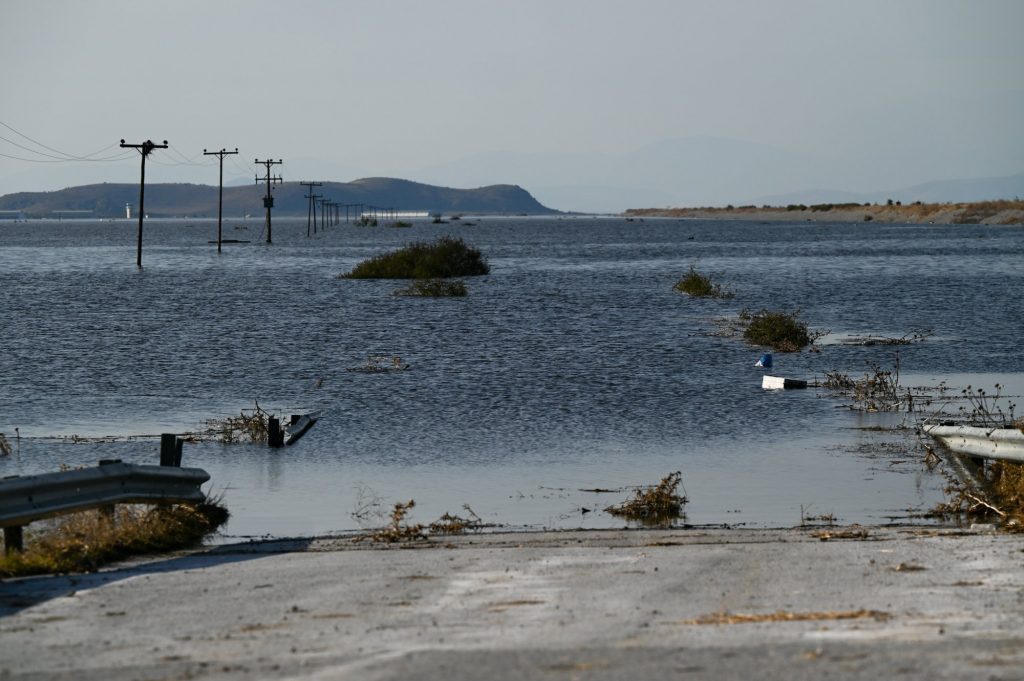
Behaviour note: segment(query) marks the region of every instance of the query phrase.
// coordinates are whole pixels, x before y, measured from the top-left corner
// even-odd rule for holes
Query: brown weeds
[[[484,526],[482,520],[472,509],[468,504],[464,504],[463,509],[467,512],[467,517],[462,517],[445,512],[439,519],[428,526],[428,530],[431,535],[458,535],[463,534],[468,530],[477,531]]]
[[[852,611],[792,612],[779,610],[773,613],[761,614],[750,614],[722,612],[705,615],[689,620],[683,620],[678,624],[701,625],[745,624],[752,623],[776,622],[811,621],[865,619],[873,619],[877,621],[885,621],[891,618],[890,614],[883,611],[861,609]]]
[[[633,497],[620,504],[607,507],[603,509],[610,514],[641,522],[645,524],[658,525],[668,524],[682,516],[682,508],[689,500],[677,492],[681,482],[681,472],[677,471],[666,476],[656,485],[637,489],[634,493]]]
[[[251,410],[242,410],[239,416],[222,419],[209,420],[204,435],[211,436],[223,443],[248,442],[266,442],[269,434],[269,420],[272,415],[261,408],[258,402],[254,402],[255,407]]]
[[[225,522],[230,515],[219,499],[208,498],[198,504],[186,503],[164,506],[118,505],[113,514],[97,511],[89,511],[66,515],[50,521],[37,523],[26,532],[25,550],[0,558],[0,577],[94,571],[105,564],[131,556],[158,553],[196,545]]]
[[[446,512],[437,520],[426,526],[419,523],[413,524],[408,521],[409,512],[415,507],[415,500],[411,499],[407,502],[399,502],[394,504],[388,525],[378,530],[357,536],[354,541],[369,539],[374,542],[390,543],[420,541],[428,539],[432,536],[456,535],[463,534],[467,531],[477,531],[487,526],[468,504],[462,505],[468,516],[464,517]]]

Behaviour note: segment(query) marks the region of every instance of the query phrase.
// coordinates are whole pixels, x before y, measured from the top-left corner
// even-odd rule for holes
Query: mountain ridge
[[[336,203],[401,210],[511,214],[552,214],[557,212],[539,203],[528,191],[517,185],[497,184],[469,189],[436,186],[397,178],[373,177],[346,182],[326,182],[315,188],[318,193]],[[43,192],[21,192],[0,196],[0,211],[19,212],[27,217],[48,217],[59,211],[92,211],[92,218],[124,217],[126,203],[137,209],[139,188],[137,183],[96,183]],[[151,217],[216,217],[218,186],[187,183],[146,183],[145,210]],[[245,186],[225,186],[223,192],[223,215],[230,217],[258,214],[263,211],[263,198],[267,192],[264,184]],[[306,187],[295,181],[273,185],[274,213],[281,216],[307,216],[309,204]]]

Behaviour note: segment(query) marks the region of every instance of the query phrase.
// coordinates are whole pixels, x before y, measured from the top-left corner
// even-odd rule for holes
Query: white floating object
[[[797,389],[802,389],[807,388],[807,381],[796,379],[789,379],[780,377],[765,375],[762,380],[762,388],[766,390]]]

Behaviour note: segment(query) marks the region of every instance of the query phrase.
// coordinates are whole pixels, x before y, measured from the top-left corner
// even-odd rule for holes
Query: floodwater
[[[148,220],[141,271],[135,267],[136,222],[0,222],[0,427],[18,451],[0,460],[0,476],[44,472],[113,457],[136,463],[158,462],[158,433],[197,431],[208,418],[233,416],[255,404],[283,415],[322,409],[322,419],[297,445],[278,450],[250,444],[186,443],[183,465],[205,468],[233,514],[226,536],[297,536],[354,530],[373,520],[354,517],[357,508],[386,511],[393,502],[416,499],[413,521],[428,522],[468,504],[484,521],[514,528],[618,527],[623,523],[600,509],[627,498],[629,489],[681,470],[690,524],[797,526],[803,516],[833,516],[838,523],[905,521],[941,500],[945,479],[895,443],[913,443],[912,431],[882,432],[873,427],[910,420],[851,411],[844,400],[823,390],[764,392],[755,362],[763,350],[715,334],[714,318],[733,317],[742,309],[797,309],[813,330],[830,330],[819,351],[775,355],[774,375],[809,379],[834,369],[860,376],[871,364],[893,368],[898,348],[836,343],[848,336],[930,333],[924,341],[898,349],[902,380],[990,387],[998,382],[1024,392],[1021,302],[1024,298],[1024,231],[1020,227],[774,223],[566,218],[473,218],[441,225],[419,220],[409,229],[334,226],[307,239],[305,220],[275,220],[273,246],[262,243],[262,220],[226,222],[225,238],[245,240],[216,253],[216,221]],[[445,234],[458,235],[487,254],[492,274],[467,280],[470,295],[461,299],[420,299],[392,295],[402,282],[341,280],[336,276],[378,252]],[[690,299],[671,288],[692,264],[737,294],[730,300]],[[353,373],[371,355],[399,356],[411,369],[394,373]],[[74,442],[71,435],[112,440]]]

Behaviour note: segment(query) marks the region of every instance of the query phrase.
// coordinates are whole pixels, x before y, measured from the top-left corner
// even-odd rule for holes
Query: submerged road
[[[382,546],[338,538],[239,545],[121,566],[97,574],[0,582],[0,676],[1,680],[316,679],[1020,679],[1024,678],[1024,536],[923,528],[846,528],[823,535],[807,529],[763,530],[604,531],[478,535],[435,539],[425,544]]]

